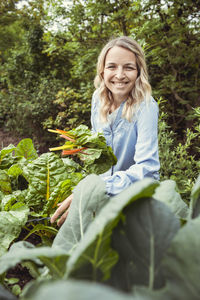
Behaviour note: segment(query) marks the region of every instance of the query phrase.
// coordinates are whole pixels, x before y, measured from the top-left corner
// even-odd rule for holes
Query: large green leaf
[[[193,218],[194,218],[198,216],[200,213],[200,174],[195,183],[195,184],[192,189],[191,193],[190,210],[190,216],[188,217]]]
[[[150,179],[145,179],[135,183],[118,195],[109,199],[108,203],[103,207],[99,214],[94,220],[94,221],[88,228],[83,238],[71,255],[67,265],[67,272],[66,276],[85,278],[91,278],[95,280],[109,279],[111,268],[117,263],[118,255],[110,246],[112,231],[122,216],[122,210],[132,202],[140,199],[144,197],[151,197],[159,183],[156,182]],[[88,184],[84,187],[87,189]],[[93,185],[92,181],[89,185]]]
[[[13,145],[11,144],[7,147],[3,148],[0,152],[0,164],[4,158],[7,154],[11,153],[17,148]]]
[[[21,156],[25,157],[27,161],[31,161],[37,158],[38,156],[36,149],[34,147],[32,140],[29,138],[25,138],[27,139],[22,139],[17,146],[15,150],[15,155],[17,156]]]
[[[148,287],[144,286],[139,286],[135,285],[132,290],[133,300],[172,300],[172,299],[168,297],[166,292],[167,290],[166,286],[161,289],[151,290]],[[175,300],[174,298],[173,300]]]
[[[79,154],[80,159],[84,162],[84,169],[87,173],[88,174],[92,173],[97,174],[101,174],[105,172],[110,169],[111,166],[117,163],[117,160],[113,153],[111,148],[107,146],[107,147],[102,149],[100,148],[98,149],[92,148],[85,150],[84,151],[85,154]]]
[[[67,167],[62,160],[56,154],[52,153],[45,153],[31,163],[29,163],[27,167],[24,167],[24,171],[29,182],[28,192],[27,194],[26,201],[29,206],[33,208],[35,212],[41,212],[45,209],[45,205],[47,204],[51,194],[60,182],[64,180],[69,178],[68,170]]]
[[[90,282],[78,281],[73,281],[71,280],[67,281],[61,280],[59,281],[50,282],[42,283],[38,283],[30,287],[25,296],[24,300],[39,300],[44,299],[53,300],[57,299],[62,300],[103,300],[101,299],[107,300],[138,300],[129,295],[118,291],[117,291],[104,285]]]
[[[3,198],[1,202],[1,210],[6,211],[7,211],[11,210],[14,203],[19,202],[24,202],[26,194],[26,191],[23,191],[19,190],[14,192],[11,194],[7,195],[6,194]]]
[[[163,262],[164,272],[165,278],[167,279],[168,293],[168,299],[174,299],[189,300],[187,299],[197,300],[199,299],[200,291],[199,279],[200,277],[200,254],[199,256],[200,242],[199,236],[200,230],[200,217],[194,219],[189,221],[178,233],[173,240],[165,258]]]
[[[20,233],[22,228],[25,224],[27,221],[29,210],[26,206],[19,203],[19,204],[15,205],[9,212],[3,211],[0,212],[0,256],[4,253],[6,252],[12,241],[16,238],[17,238]]]
[[[17,298],[7,290],[1,285],[0,286],[0,299],[3,300],[17,300]]]
[[[0,191],[4,193],[5,194],[10,194],[12,191],[11,183],[10,178],[6,171],[2,170],[0,170]]]
[[[58,233],[54,241],[53,246],[58,246],[68,251],[74,249],[83,237],[86,230],[89,224],[93,221],[95,216],[97,216],[101,208],[108,202],[109,198],[106,193],[105,183],[96,175],[93,174],[88,176],[79,183],[75,189],[72,203],[70,207],[69,213],[66,220],[61,228]]]
[[[23,171],[21,166],[19,165],[21,164],[15,164],[13,165],[9,168],[7,172],[8,174],[9,175],[14,177],[18,177],[18,176],[23,174]]]
[[[13,190],[23,190],[28,188],[28,183],[25,177],[25,175],[23,171],[23,167],[28,164],[27,163],[26,159],[23,157],[19,162],[14,164],[7,170],[7,174],[9,175],[12,185]]]
[[[62,161],[68,166],[68,170],[72,172],[79,172],[81,170],[81,166],[72,159],[69,158],[69,157],[66,157],[62,158]]]
[[[153,196],[153,198],[154,198],[164,203],[170,207],[171,211],[180,218],[185,219],[187,219],[189,211],[188,207],[184,201],[182,199],[180,195],[177,191],[177,189],[176,182],[172,180],[166,180],[162,182],[161,182],[159,187],[156,190]]]
[[[15,156],[13,156],[13,153],[16,148],[14,145],[11,144],[7,147],[3,148],[0,152],[0,169],[6,169],[10,168],[13,164],[19,162],[17,161],[21,160],[21,157]]]
[[[2,274],[6,271],[18,264],[24,261],[30,260],[41,266],[43,264],[47,266],[51,274],[55,278],[62,278],[65,271],[66,265],[66,261],[68,258],[68,254],[63,249],[54,247],[55,248],[49,247],[36,247],[30,243],[22,241],[15,243],[11,246],[9,251],[0,258],[0,274]]]
[[[141,285],[148,286],[150,290],[163,286],[164,282],[160,266],[162,259],[168,248],[172,239],[180,227],[180,222],[166,205],[152,198],[144,198],[139,201],[133,203],[125,208],[123,219],[114,230],[112,237],[112,246],[117,252],[119,256],[119,261],[113,269],[112,271],[110,283],[116,287],[126,291],[131,291],[133,285]]]
[[[53,209],[57,208],[57,203],[61,202],[67,198],[72,192],[73,189],[83,177],[81,173],[73,173],[71,177],[71,179],[67,179],[63,181],[60,182],[55,188],[50,195],[50,196],[44,208],[44,214],[48,214],[49,215],[53,210]]]

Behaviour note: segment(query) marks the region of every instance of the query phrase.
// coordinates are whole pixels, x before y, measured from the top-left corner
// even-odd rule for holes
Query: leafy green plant
[[[54,148],[50,148],[50,151],[63,150],[61,155],[73,155],[77,154],[83,164],[82,165],[83,170],[88,174],[92,173],[99,174],[103,173],[110,169],[111,166],[117,163],[117,159],[112,150],[111,147],[107,146],[105,138],[102,133],[92,133],[86,125],[81,125],[76,128],[69,131],[65,131],[57,129],[48,131],[54,132],[58,134],[67,140],[63,146],[58,147]]]
[[[107,170],[112,164],[116,163],[116,159],[111,149],[106,146],[105,139],[101,134],[92,134],[87,127],[82,125],[70,131],[70,132],[76,140],[76,146],[82,143],[89,148],[84,158],[80,156],[81,165],[68,158],[61,158],[56,154],[48,152],[38,156],[31,139],[24,139],[15,147],[12,145],[0,151],[0,194],[1,206],[0,217],[2,221],[1,240],[1,255],[6,252],[11,243],[18,237],[23,227],[26,232],[24,239],[27,240],[31,235],[36,234],[40,237],[42,244],[51,244],[53,239],[57,232],[55,225],[50,225],[49,220],[50,215],[54,212],[58,203],[62,201],[71,194],[73,189],[78,183],[82,179],[91,171],[98,174]],[[7,227],[10,221],[10,230],[6,236]]]
[[[44,129],[57,127],[58,128],[65,128],[70,129],[78,126],[82,124],[88,124],[89,126],[90,120],[90,112],[91,108],[89,99],[92,99],[92,94],[93,88],[89,87],[87,91],[80,90],[79,92],[72,88],[66,87],[58,91],[53,102],[56,109],[57,113],[56,115],[51,115],[42,122],[43,127]]]
[[[200,152],[199,144],[200,138],[199,121],[200,119],[199,108],[194,109],[196,121],[194,123],[193,128],[189,129],[189,127],[185,132],[185,137],[182,142],[178,140],[178,136],[175,132],[171,130],[170,126],[166,124],[167,115],[164,111],[164,104],[167,102],[161,99],[159,101],[160,110],[159,131],[159,153],[161,165],[160,174],[161,181],[169,179],[173,180],[177,183],[177,187],[181,195],[185,201],[189,201],[191,189],[194,183],[198,176],[200,168],[200,160],[199,162]]]
[[[90,289],[85,290],[88,285],[88,280],[93,281],[92,287],[94,295],[115,297],[121,299],[185,299],[198,299],[199,291],[198,278],[200,274],[198,264],[199,259],[198,250],[200,245],[197,237],[200,227],[199,205],[200,187],[198,179],[191,193],[191,205],[187,208],[184,201],[179,198],[175,186],[171,180],[170,192],[166,198],[165,187],[170,183],[163,181],[162,186],[158,182],[148,179],[137,182],[115,197],[106,196],[104,183],[97,175],[89,175],[78,184],[74,192],[74,197],[68,217],[58,233],[51,247],[36,247],[26,242],[16,242],[7,253],[0,258],[0,270],[1,274],[18,263],[29,260],[33,262],[38,269],[45,265],[48,271],[41,282],[41,275],[24,290],[22,299],[38,299],[49,293],[49,287],[53,286],[63,300],[66,283],[73,296],[77,294],[74,285],[85,293],[86,300],[91,298]],[[181,226],[180,210],[173,212],[177,204],[174,200],[175,194],[180,207],[186,211],[185,224]],[[97,292],[101,287],[101,293]],[[79,299],[78,293],[75,298]]]

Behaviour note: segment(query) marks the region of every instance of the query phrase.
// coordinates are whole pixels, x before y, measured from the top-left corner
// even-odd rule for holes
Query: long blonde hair
[[[135,83],[134,87],[125,103],[122,114],[122,116],[130,122],[136,109],[144,99],[147,103],[150,99],[151,95],[151,87],[148,80],[148,75],[147,68],[143,51],[141,47],[135,40],[130,37],[126,36],[123,36],[110,40],[102,49],[98,58],[97,67],[97,74],[94,81],[95,88],[99,89],[100,101],[101,101],[100,116],[102,122],[107,122],[107,116],[113,102],[113,98],[111,93],[106,86],[104,82],[103,75],[105,64],[105,59],[107,54],[109,50],[115,46],[122,47],[134,53],[136,57],[136,61],[138,73]]]

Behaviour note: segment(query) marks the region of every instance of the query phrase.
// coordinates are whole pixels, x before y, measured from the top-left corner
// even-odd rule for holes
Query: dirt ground
[[[6,147],[11,144],[15,145],[16,147],[18,143],[19,143],[22,138],[20,137],[16,137],[12,135],[7,132],[5,132],[1,127],[0,129],[0,150],[5,147]]]

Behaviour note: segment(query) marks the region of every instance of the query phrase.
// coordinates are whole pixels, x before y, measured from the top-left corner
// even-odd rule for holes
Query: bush
[[[14,135],[30,137],[34,140],[35,146],[41,150],[42,152],[47,150],[48,145],[51,141],[52,138],[50,134],[44,131],[42,123],[48,116],[56,115],[56,109],[53,101],[57,92],[61,87],[61,82],[53,78],[41,78],[37,81],[35,81],[31,89],[27,88],[26,83],[22,81],[21,85],[14,86],[7,91],[6,89],[2,92],[0,94],[1,107],[0,112],[1,117],[0,124],[4,126],[4,130],[9,131]]]
[[[159,100],[160,111],[159,130],[159,153],[161,165],[160,174],[161,180],[171,179],[176,181],[178,188],[180,193],[186,201],[189,200],[190,190],[198,176],[200,168],[200,163],[199,159],[200,149],[199,145],[200,133],[200,128],[199,124],[200,116],[200,107],[194,109],[193,122],[193,126],[190,130],[189,127],[185,132],[185,138],[180,142],[177,133],[173,132],[170,128],[166,121],[168,115],[162,111],[164,111],[163,106],[166,101]]]

